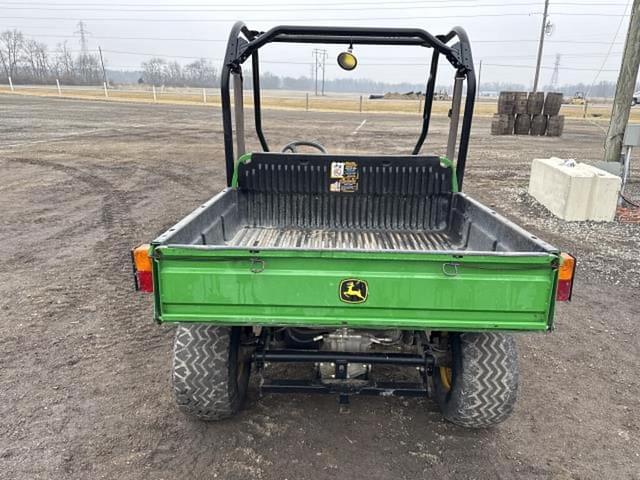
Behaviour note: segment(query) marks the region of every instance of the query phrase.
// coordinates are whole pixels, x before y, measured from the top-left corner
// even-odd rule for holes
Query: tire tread
[[[176,403],[181,411],[204,420],[219,420],[233,415],[238,409],[237,395],[230,380],[230,370],[231,328],[197,324],[178,326],[175,335],[173,363],[173,386]]]
[[[463,365],[461,374],[462,378],[455,381],[449,400],[444,406],[443,411],[445,418],[455,424],[467,427],[480,428],[492,426],[502,422],[510,416],[517,400],[518,378],[517,354],[515,340],[512,336],[498,333],[462,333],[460,337],[461,360]]]

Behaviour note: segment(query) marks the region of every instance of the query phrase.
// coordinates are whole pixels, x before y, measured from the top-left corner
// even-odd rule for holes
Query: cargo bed
[[[360,157],[321,155],[292,155],[260,153],[239,164],[236,184],[207,202],[153,242],[157,286],[156,313],[159,321],[206,321],[234,324],[292,325],[425,328],[465,330],[490,329],[546,329],[550,327],[559,251],[466,195],[455,191],[455,179],[448,163],[436,157]],[[341,302],[336,293],[342,280],[350,277],[367,280],[370,294],[365,304],[349,305]],[[354,191],[331,191],[331,170],[334,164],[357,164],[357,184]]]
[[[448,251],[457,250],[483,252],[556,252],[555,248],[537,238],[466,195],[453,192],[451,170],[436,157],[384,157],[384,165],[375,158],[329,155],[254,154],[250,169],[243,165],[245,174],[238,188],[227,189],[203,205],[156,240],[157,244],[195,245],[242,248],[401,251]],[[357,159],[360,167],[358,191],[353,193],[330,192],[327,170],[332,163],[344,163]]]

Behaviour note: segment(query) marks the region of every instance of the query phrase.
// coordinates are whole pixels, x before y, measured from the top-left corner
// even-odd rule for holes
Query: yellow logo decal
[[[368,286],[366,281],[357,279],[345,279],[340,282],[339,292],[340,300],[347,303],[364,303],[368,297]]]

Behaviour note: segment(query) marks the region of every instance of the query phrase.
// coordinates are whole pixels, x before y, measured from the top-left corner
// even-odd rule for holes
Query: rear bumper
[[[254,251],[242,249],[172,246],[157,246],[154,251],[154,271],[156,318],[159,322],[192,322],[231,325],[317,327],[388,328],[461,331],[512,330],[544,331],[552,328],[558,256],[554,253],[404,252],[325,251],[319,250],[268,250]],[[346,302],[341,292],[341,285],[347,278],[366,282],[366,301]]]

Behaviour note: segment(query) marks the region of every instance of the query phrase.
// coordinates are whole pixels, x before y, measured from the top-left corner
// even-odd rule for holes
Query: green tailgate
[[[155,316],[159,322],[203,322],[230,325],[253,325],[276,326],[431,329],[460,331],[469,330],[543,330],[551,329],[553,318],[557,254],[508,255],[498,254],[474,255],[457,255],[438,253],[356,252],[334,251],[272,250],[257,251],[160,246],[154,249]],[[366,302],[348,304],[340,297],[341,282],[348,278],[367,283]]]

